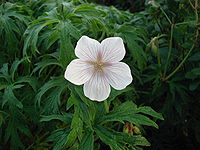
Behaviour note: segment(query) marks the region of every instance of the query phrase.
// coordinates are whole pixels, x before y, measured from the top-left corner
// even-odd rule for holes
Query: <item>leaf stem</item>
[[[106,113],[109,113],[109,108],[108,101],[106,100],[104,100],[105,110],[106,108]]]
[[[175,74],[180,68],[184,63],[189,56],[192,51],[194,48],[195,44],[194,43],[185,57],[175,70],[166,77],[165,80],[167,80]]]
[[[165,77],[167,71],[169,60],[171,55],[172,45],[173,34],[174,24],[172,24],[171,27],[171,33],[170,38],[169,49],[166,65],[165,63],[164,76]]]

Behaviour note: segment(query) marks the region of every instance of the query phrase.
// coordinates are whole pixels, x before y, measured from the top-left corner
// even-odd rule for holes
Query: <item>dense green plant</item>
[[[198,117],[200,113],[198,109],[199,103],[199,84],[200,67],[199,38],[198,1],[183,0],[179,1],[160,1],[156,5],[151,5],[146,0],[146,10],[133,14],[128,11],[121,11],[113,7],[108,7],[86,2],[82,0],[30,0],[23,0],[19,2],[11,1],[7,2],[3,1],[0,6],[0,82],[0,96],[1,100],[0,121],[0,130],[1,148],[6,149],[100,149],[140,149],[153,143],[152,149],[172,149],[177,146],[167,142],[165,129],[172,128],[180,135],[188,137],[194,136],[199,141],[199,122]],[[111,94],[105,103],[94,102],[86,98],[83,93],[82,87],[73,85],[64,79],[64,71],[71,60],[75,58],[74,49],[77,41],[83,34],[101,41],[107,37],[118,36],[124,39],[127,52],[124,61],[130,66],[134,80],[132,84],[124,90],[118,91],[112,89]],[[163,113],[165,120],[160,122],[163,118],[160,113],[155,112],[152,108]],[[154,130],[148,126],[158,128],[158,123],[161,130]],[[159,131],[159,137],[155,133]]]

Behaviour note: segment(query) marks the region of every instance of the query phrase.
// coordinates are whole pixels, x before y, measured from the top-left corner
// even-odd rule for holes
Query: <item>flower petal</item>
[[[100,43],[97,41],[86,36],[82,36],[77,43],[76,47],[75,48],[75,55],[79,58],[83,60],[90,61],[96,61],[98,56],[98,54],[100,50]]]
[[[123,59],[125,55],[125,48],[123,42],[123,40],[119,37],[109,37],[111,38],[107,38],[101,42],[101,49],[102,61],[105,62],[117,62]]]
[[[104,100],[107,99],[110,93],[110,86],[108,82],[106,80],[106,78],[105,78],[103,73],[101,72],[97,72],[95,73],[94,73],[90,80],[84,84],[84,92],[85,96],[92,100],[99,101],[99,102]]]
[[[65,78],[74,84],[79,85],[83,84],[89,80],[92,76],[94,72],[94,66],[92,64],[88,63],[85,61],[79,59],[75,59],[67,66],[64,76]]]
[[[103,68],[103,71],[107,80],[111,86],[117,90],[120,90],[126,88],[126,86],[130,84],[132,82],[132,78],[131,71],[128,65],[122,62],[118,62],[116,63],[115,63],[108,65]]]

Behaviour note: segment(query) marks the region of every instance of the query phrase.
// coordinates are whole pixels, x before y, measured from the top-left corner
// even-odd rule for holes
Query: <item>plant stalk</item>
[[[195,12],[196,24],[198,25],[198,0],[195,0]],[[196,37],[197,38],[199,34],[198,26],[197,26]]]
[[[165,77],[167,70],[169,61],[171,54],[172,46],[173,32],[174,26],[172,23],[171,28],[171,32],[170,39],[169,50],[167,60],[164,71],[164,77]]]
[[[162,77],[161,63],[160,59],[159,46],[158,41],[156,41],[157,51],[157,59],[158,65],[160,72],[160,76]]]
[[[106,100],[104,100],[105,110],[106,108],[106,113],[109,113],[109,108],[108,101]]]
[[[187,59],[194,48],[195,44],[194,43],[185,57],[175,70],[166,77],[165,80],[167,80],[175,74],[185,62],[186,60]]]
[[[160,9],[163,13],[167,19],[170,24],[172,25],[173,24],[169,17],[168,16],[162,8],[160,6]]]

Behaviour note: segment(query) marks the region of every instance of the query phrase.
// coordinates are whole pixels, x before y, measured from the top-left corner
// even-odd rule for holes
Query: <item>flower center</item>
[[[99,72],[103,72],[103,63],[101,62],[97,62],[95,63],[94,64],[94,69]]]

